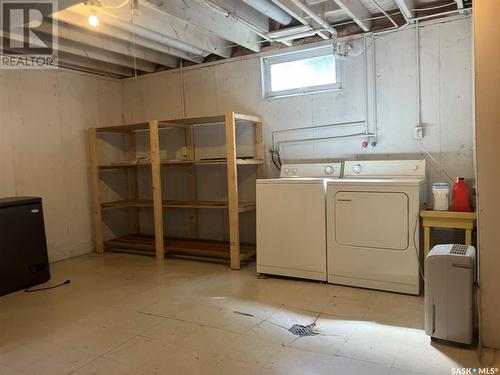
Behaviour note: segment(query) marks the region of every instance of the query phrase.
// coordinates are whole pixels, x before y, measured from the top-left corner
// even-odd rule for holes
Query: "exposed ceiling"
[[[242,0],[90,0],[84,3],[77,0],[59,0],[59,11],[50,17],[58,23],[58,37],[59,65],[66,67],[117,78],[129,77],[178,67],[182,65],[194,64],[277,48],[348,35],[381,30],[414,22],[417,18],[471,7],[470,0]],[[39,29],[48,41],[52,32],[49,23],[42,25]],[[90,27],[89,17],[93,15],[97,16],[99,25]]]

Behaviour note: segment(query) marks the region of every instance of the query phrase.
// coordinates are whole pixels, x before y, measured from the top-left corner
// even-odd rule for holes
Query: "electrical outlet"
[[[422,139],[423,137],[423,128],[422,126],[418,126],[414,128],[414,138],[417,139]]]

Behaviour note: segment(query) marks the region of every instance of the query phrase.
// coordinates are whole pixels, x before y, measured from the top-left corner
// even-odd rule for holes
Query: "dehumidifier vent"
[[[458,244],[454,244],[451,249],[450,254],[459,255],[466,255],[466,254],[468,247],[467,245]]]

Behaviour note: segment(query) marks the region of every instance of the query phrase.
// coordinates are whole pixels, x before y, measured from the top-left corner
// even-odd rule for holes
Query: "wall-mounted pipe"
[[[373,94],[372,92],[373,100],[373,120],[374,128],[373,130],[376,135],[378,131],[378,117],[377,86],[376,63],[376,53],[375,36],[372,32],[371,38],[372,44],[372,80]]]
[[[420,71],[420,22],[417,18],[415,25],[415,33],[416,55],[416,125],[417,127],[421,126],[421,94]]]
[[[368,136],[369,134],[366,127],[366,121],[351,121],[349,122],[335,123],[331,124],[319,125],[309,127],[291,128],[272,132],[272,142],[274,151],[278,151],[277,146],[281,143],[291,143],[297,141],[301,141],[301,139],[295,140],[290,140],[278,142],[277,137],[282,134],[295,132],[308,131],[320,129],[339,127],[358,126],[365,125],[365,132],[360,133],[356,133],[356,136],[360,136],[362,134]],[[335,137],[339,138],[339,136],[329,136],[326,138]],[[341,139],[346,137],[344,136],[340,136]],[[309,140],[313,138],[307,138]],[[323,137],[320,138],[323,139]]]
[[[274,149],[277,154],[280,155],[280,149],[282,144],[298,143],[307,142],[313,142],[331,140],[351,138],[356,138],[360,137],[365,138],[371,138],[376,139],[376,134],[372,133],[360,132],[356,132],[358,133],[354,133],[342,135],[329,136],[309,138],[302,138],[290,140],[286,140],[280,141],[276,144],[277,148]]]
[[[269,0],[243,0],[246,4],[255,9],[269,18],[283,25],[289,25],[293,21],[293,17],[289,14],[280,8]]]

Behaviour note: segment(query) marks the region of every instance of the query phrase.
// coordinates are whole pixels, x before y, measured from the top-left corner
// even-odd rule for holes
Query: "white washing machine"
[[[326,182],[330,179],[338,179],[341,175],[342,163],[329,163],[327,164],[288,164],[282,166],[280,178],[272,179],[259,179],[256,186],[257,244],[256,254],[257,270],[260,273],[326,281],[327,277],[326,266]]]
[[[327,184],[327,248],[328,282],[332,283],[418,295],[420,291],[419,261],[420,257],[419,214],[426,197],[426,181],[425,160],[414,160],[410,161],[346,161],[344,165],[344,178]]]

